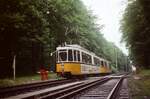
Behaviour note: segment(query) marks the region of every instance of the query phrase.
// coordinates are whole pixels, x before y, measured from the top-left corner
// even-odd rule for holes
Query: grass
[[[0,87],[5,87],[17,85],[29,83],[34,82],[41,81],[41,78],[40,74],[36,74],[36,75],[31,76],[17,77],[14,81],[12,78],[0,79]],[[62,79],[56,75],[56,73],[49,73],[48,76],[49,79]]]
[[[137,74],[133,75],[133,77],[129,78],[129,85],[131,97],[131,99],[150,99],[150,70],[142,70]],[[136,79],[137,78],[139,79]]]
[[[141,70],[139,74],[137,75],[144,76],[149,76],[150,78],[150,70]]]

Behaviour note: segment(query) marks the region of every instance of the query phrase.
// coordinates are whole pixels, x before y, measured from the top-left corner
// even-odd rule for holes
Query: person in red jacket
[[[48,71],[45,71],[47,70],[43,67],[42,66],[40,70],[41,80],[48,80]]]

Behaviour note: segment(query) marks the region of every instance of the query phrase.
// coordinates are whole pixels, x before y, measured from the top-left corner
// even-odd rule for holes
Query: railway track
[[[103,77],[99,78],[91,79],[76,81],[70,83],[57,86],[49,88],[39,90],[39,91],[30,92],[21,94],[14,96],[9,97],[6,99],[71,99],[69,98],[76,99],[129,99],[127,93],[124,93],[128,90],[125,90],[126,87],[122,87],[122,83],[126,83],[124,79],[126,77],[124,76],[119,76],[115,77],[109,76],[111,77]],[[125,88],[122,90],[119,88],[121,88]]]
[[[112,79],[107,82],[103,84],[101,84],[90,89],[81,93],[78,95],[77,95],[71,99],[129,99],[129,97],[127,85],[127,79],[124,79],[124,77],[119,77],[121,78],[113,79]]]
[[[14,96],[12,96],[5,99],[51,99],[62,98],[60,97],[64,98],[71,97],[73,95],[75,95],[75,92],[77,94],[82,91],[86,89],[94,86],[94,85],[108,81],[111,78],[106,77],[108,78],[102,78],[91,80],[82,80],[74,82],[67,84],[62,85],[53,87],[52,88],[48,88],[41,90],[33,92],[25,93],[26,94],[21,94]]]
[[[76,79],[72,80],[73,79],[67,80],[69,79],[63,79],[59,80],[56,80],[44,81],[32,83],[20,85],[8,87],[0,88],[0,98],[4,98],[7,97],[12,96],[23,93],[36,91],[42,89],[49,87],[52,87],[57,85],[61,85],[67,83],[73,82],[77,80]]]

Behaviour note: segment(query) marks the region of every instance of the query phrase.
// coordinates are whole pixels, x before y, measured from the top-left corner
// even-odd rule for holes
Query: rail
[[[102,79],[90,82],[85,84],[85,83],[80,85],[67,88],[64,89],[57,92],[52,93],[46,96],[39,98],[41,99],[45,99],[49,98],[54,99],[66,99],[75,95],[81,92],[82,91],[87,89],[98,84],[101,84],[111,79],[109,78],[104,78]]]
[[[2,88],[0,88],[0,98],[8,97],[11,96],[22,93],[34,91],[38,89],[42,89],[48,87],[50,87],[58,85],[67,83],[76,81],[74,80],[63,79],[61,80],[57,80],[43,81],[38,82],[34,83],[20,85],[8,87]]]
[[[80,94],[82,92],[90,88],[94,88],[94,85],[96,88],[97,84],[99,86],[106,84],[106,82],[109,82],[110,85],[110,81],[111,83],[113,79],[113,83],[114,83],[111,88],[112,88],[108,94],[107,94],[105,99],[117,99],[114,97],[118,97],[117,96],[118,91],[119,93],[120,87],[122,84],[123,79],[124,81],[125,75],[121,76],[115,77],[110,76],[110,77],[97,78],[99,79],[96,78],[91,80],[83,81],[84,80],[80,81],[75,81],[71,83],[70,82],[68,87],[68,84],[67,84],[63,86],[63,85],[59,87],[55,86],[58,88],[48,88],[48,91],[47,89],[43,89],[35,92],[27,93],[19,95],[17,95],[21,98],[28,99],[50,99],[48,98],[53,99],[67,99],[71,97],[73,97]],[[11,99],[11,98],[12,97],[8,98]]]
[[[108,96],[107,99],[116,99],[116,98],[118,95],[117,94],[119,91],[122,84],[122,82],[124,78],[125,77],[121,77],[117,83],[112,90]]]

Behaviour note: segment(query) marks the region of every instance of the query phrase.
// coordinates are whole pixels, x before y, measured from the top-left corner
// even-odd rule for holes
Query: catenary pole
[[[13,62],[13,78],[15,81],[16,77],[16,55],[14,55]]]

